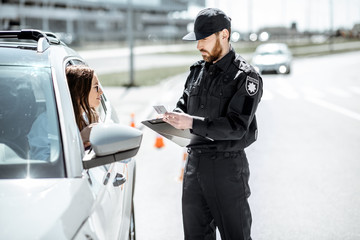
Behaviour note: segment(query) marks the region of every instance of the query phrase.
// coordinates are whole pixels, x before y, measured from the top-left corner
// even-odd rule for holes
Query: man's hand
[[[191,129],[192,127],[193,121],[193,117],[187,114],[183,113],[172,112],[168,112],[164,114],[163,119],[164,121],[168,123],[174,127],[178,129]]]

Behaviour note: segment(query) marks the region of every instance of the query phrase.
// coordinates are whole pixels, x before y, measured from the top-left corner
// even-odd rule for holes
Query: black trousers
[[[184,232],[186,240],[216,240],[215,226],[217,226],[221,235],[221,240],[251,240],[251,227],[252,219],[249,205],[247,200],[250,195],[250,189],[248,184],[249,178],[249,168],[247,159],[244,151],[234,152],[205,152],[202,150],[190,149],[184,173],[182,204]]]

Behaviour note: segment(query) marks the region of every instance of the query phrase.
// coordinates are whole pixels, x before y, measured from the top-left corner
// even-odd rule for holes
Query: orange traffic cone
[[[165,146],[163,139],[161,135],[157,135],[155,143],[154,147],[155,145],[155,147],[160,149],[161,148]]]
[[[180,181],[184,180],[183,179],[184,173],[184,169],[186,161],[188,156],[187,150],[185,147],[182,160],[182,166],[179,178],[177,179]]]
[[[133,113],[131,113],[131,121],[130,126],[135,128],[135,122],[134,118],[135,114]]]

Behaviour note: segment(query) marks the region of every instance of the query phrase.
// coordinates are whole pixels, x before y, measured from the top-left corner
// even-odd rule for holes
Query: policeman
[[[164,120],[178,129],[189,129],[195,136],[187,147],[189,155],[184,172],[182,204],[184,232],[185,239],[215,239],[215,225],[219,229],[222,240],[251,240],[251,214],[248,202],[250,191],[248,183],[249,179],[249,166],[244,150],[257,139],[257,126],[255,114],[257,107],[262,95],[262,80],[258,73],[243,58],[236,54],[230,43],[231,20],[223,11],[213,8],[208,8],[199,12],[194,22],[194,31],[184,36],[182,40],[190,40],[197,41],[197,48],[201,53],[203,60],[197,62],[190,67],[190,73],[185,84],[185,88],[174,112],[164,114]]]

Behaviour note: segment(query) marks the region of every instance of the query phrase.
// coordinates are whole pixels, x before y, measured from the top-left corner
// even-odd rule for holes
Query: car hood
[[[36,179],[0,180],[0,210],[1,214],[0,221],[1,230],[0,233],[0,239],[71,239],[90,213],[94,198],[90,190],[86,179],[79,178],[77,179]]]
[[[255,55],[252,61],[253,64],[258,65],[269,65],[282,63],[286,63],[290,61],[290,57],[286,55]]]

